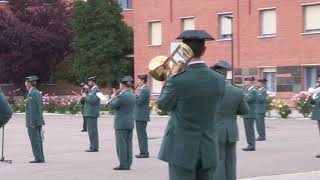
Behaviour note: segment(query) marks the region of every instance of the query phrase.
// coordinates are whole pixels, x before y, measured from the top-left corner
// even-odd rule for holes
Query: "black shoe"
[[[130,170],[130,168],[127,168],[118,166],[118,167],[113,168],[113,170]]]
[[[81,132],[87,132],[87,130],[83,130],[85,129],[81,130]]]
[[[255,148],[251,147],[248,146],[248,147],[241,149],[244,151],[255,151]]]
[[[96,149],[90,149],[88,150],[84,151],[86,152],[98,152],[98,150]]]
[[[259,137],[255,140],[258,141],[266,141],[266,138]]]
[[[314,157],[319,158],[320,158],[320,154],[319,154]]]
[[[35,160],[33,161],[28,162],[30,163],[45,163],[45,161],[43,160]]]
[[[149,154],[147,153],[145,154],[143,154],[135,155],[136,158],[149,158]]]

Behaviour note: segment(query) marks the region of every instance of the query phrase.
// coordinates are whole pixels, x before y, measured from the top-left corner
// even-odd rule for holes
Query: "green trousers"
[[[90,143],[90,149],[93,150],[98,150],[99,148],[99,137],[97,123],[97,117],[85,117],[85,120],[87,124],[87,129],[89,137]]]
[[[320,120],[317,121],[318,123],[319,135],[320,133]]]
[[[256,124],[257,132],[258,132],[258,136],[261,138],[266,138],[266,134],[265,119],[265,114],[257,114]]]
[[[44,159],[43,146],[42,142],[41,131],[42,127],[37,127],[35,128],[28,128],[28,133],[32,148],[33,154],[35,158],[35,160],[46,160]]]
[[[221,180],[216,178],[215,179],[215,174],[216,168],[212,168],[204,169],[201,167],[201,162],[200,159],[196,168],[192,170],[183,168],[169,163],[169,180]]]
[[[115,130],[116,144],[117,153],[120,164],[120,167],[125,168],[130,168],[132,164],[132,138],[133,130]]]
[[[249,147],[255,148],[256,142],[254,126],[255,118],[244,118],[244,123],[246,138],[247,142]]]
[[[147,127],[147,122],[141,121],[136,121],[136,129],[138,140],[140,152],[140,154],[149,154],[148,147],[148,138],[146,129]]]
[[[86,120],[87,119],[83,118],[83,130],[87,130],[87,125]]]
[[[236,142],[226,142],[224,143],[219,143],[220,155],[220,163],[219,168],[217,172],[219,178],[217,179],[220,180],[236,180]]]

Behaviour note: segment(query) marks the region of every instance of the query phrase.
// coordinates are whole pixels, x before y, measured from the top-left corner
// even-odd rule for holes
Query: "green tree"
[[[73,26],[75,33],[75,38],[72,45],[74,53],[70,60],[66,62],[62,70],[64,78],[65,78],[74,82],[79,82],[86,79],[87,76],[96,75],[98,78],[98,83],[103,86],[109,85],[118,81],[119,77],[133,73],[133,61],[125,56],[129,54],[132,54],[133,44],[132,30],[124,22],[121,13],[122,10],[119,5],[112,0],[89,0],[87,1],[76,1],[75,8]]]

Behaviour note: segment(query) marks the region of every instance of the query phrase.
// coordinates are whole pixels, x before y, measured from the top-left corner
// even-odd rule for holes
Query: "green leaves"
[[[74,55],[68,63],[64,70],[64,76],[68,76],[67,78],[75,82],[79,82],[91,75],[98,75],[98,83],[101,85],[106,85],[118,80],[120,76],[132,74],[133,61],[124,57],[128,54],[132,54],[133,44],[132,39],[132,30],[122,21],[121,8],[117,5],[104,0],[92,0],[87,2],[81,1],[77,1],[75,8],[75,12],[73,22],[73,27],[76,36],[72,45],[74,51]]]

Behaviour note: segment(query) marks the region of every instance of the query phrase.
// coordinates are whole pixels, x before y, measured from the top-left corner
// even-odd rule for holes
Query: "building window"
[[[266,79],[267,79],[267,83],[266,85],[267,91],[275,93],[277,90],[277,84],[276,71],[277,71],[275,67],[270,67],[266,68],[262,68],[262,77]]]
[[[123,8],[121,9],[132,9],[132,0],[118,0],[119,5]]]
[[[317,81],[318,73],[318,67],[305,67],[304,70],[304,90],[307,90],[311,87],[315,87],[316,81]]]
[[[311,32],[320,32],[320,4],[315,4],[313,5],[305,5],[304,8],[304,28],[304,32],[308,33]]]
[[[162,34],[161,21],[156,21],[154,22],[149,22],[149,45],[161,45],[162,43]]]
[[[154,79],[152,79],[152,94],[160,94],[162,89],[163,85],[161,81],[158,81]]]
[[[265,36],[276,35],[277,29],[276,11],[276,9],[263,9],[265,10],[260,10],[261,24],[261,36]]]
[[[182,31],[191,30],[195,30],[195,18],[193,17],[189,17],[185,18],[181,18],[181,27]]]
[[[219,25],[220,39],[231,39],[232,37],[232,19],[228,17],[232,17],[232,14],[228,13],[230,14],[220,14],[219,17]]]

